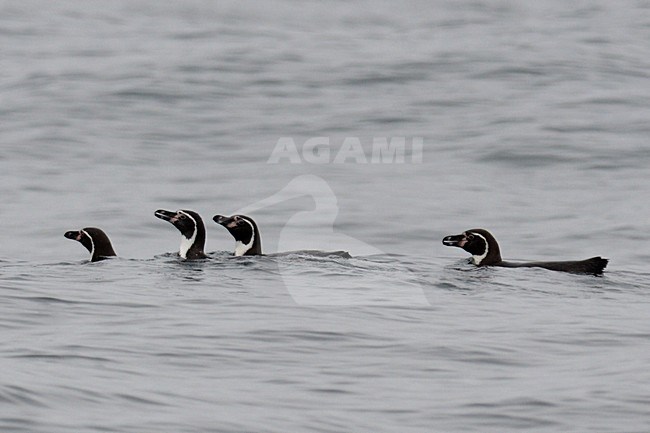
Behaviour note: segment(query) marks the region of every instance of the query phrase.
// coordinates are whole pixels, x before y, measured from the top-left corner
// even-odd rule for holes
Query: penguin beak
[[[467,240],[464,234],[460,234],[458,235],[454,235],[446,236],[442,241],[443,245],[448,246],[454,246],[462,248],[467,242]]]
[[[224,227],[228,228],[232,228],[236,226],[236,224],[234,220],[234,217],[228,217],[220,215],[216,215],[213,217],[213,221],[218,224],[222,225]]]
[[[156,211],[155,211],[154,215],[158,218],[169,222],[173,224],[178,213],[160,209]]]
[[[222,225],[227,222],[227,220],[230,218],[220,215],[216,215],[213,217],[213,221],[218,224]]]
[[[81,239],[81,232],[79,231],[69,231],[65,233],[64,236],[65,237],[72,240],[80,241]]]

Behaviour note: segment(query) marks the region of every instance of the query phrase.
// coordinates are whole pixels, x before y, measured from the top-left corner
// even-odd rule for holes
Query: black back
[[[589,259],[578,261],[564,261],[542,262],[528,262],[520,263],[503,261],[495,265],[497,266],[506,267],[538,267],[550,270],[580,274],[584,274],[601,275],[610,260],[598,256]]]

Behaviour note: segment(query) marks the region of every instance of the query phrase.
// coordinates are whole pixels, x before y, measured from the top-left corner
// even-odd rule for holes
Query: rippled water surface
[[[4,2],[0,7],[0,220],[3,230],[0,246],[0,431],[5,432],[492,432],[645,432],[650,424],[649,223],[650,2],[507,1],[361,2],[148,1],[66,2]],[[603,277],[556,273],[540,269],[475,269],[462,250],[442,246],[442,237],[476,227],[489,228],[499,240],[504,258],[539,260],[578,259],[601,255],[611,260]],[[180,236],[173,227],[152,215],[156,209],[195,209],[206,221],[208,260],[183,263],[176,255]],[[267,257],[233,258],[234,240],[211,217],[243,210],[258,221]],[[86,249],[62,235],[86,226],[102,227],[112,239],[119,258],[89,264]],[[405,154],[373,159],[373,142],[403,137]],[[305,142],[319,136],[321,153],[310,152]],[[278,153],[278,143],[295,143],[295,152]]]

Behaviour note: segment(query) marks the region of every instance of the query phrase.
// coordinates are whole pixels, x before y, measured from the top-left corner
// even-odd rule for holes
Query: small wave
[[[492,163],[517,167],[542,167],[573,163],[577,161],[577,158],[566,153],[556,152],[554,153],[542,152],[535,150],[502,149],[494,151],[488,152],[477,158],[478,162],[485,163]]]
[[[43,401],[43,397],[36,392],[21,386],[9,385],[0,385],[0,402],[4,403],[4,404],[23,405],[30,407],[36,407],[43,408],[48,407]]]

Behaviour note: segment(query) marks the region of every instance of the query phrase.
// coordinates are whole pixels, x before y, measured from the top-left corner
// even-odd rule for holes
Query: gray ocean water
[[[322,1],[62,1],[3,1],[0,5],[0,426],[2,432],[622,432],[650,432],[650,142],[650,1]],[[442,246],[441,237],[475,227],[488,228],[499,239],[504,258],[542,260],[606,257],[611,261],[603,277],[564,274],[538,269],[475,269],[461,250]],[[299,250],[350,251],[352,258],[304,252],[251,258],[230,257],[235,243],[226,230],[211,221],[214,214],[230,215],[245,209],[259,224],[265,253]],[[194,209],[204,217],[211,260],[188,263],[178,260],[179,232],[152,214],[158,209]],[[64,231],[99,226],[111,237],[119,258],[91,264],[84,247],[63,237]],[[374,142],[393,139],[395,154],[372,155]],[[313,153],[306,144],[316,137],[325,140]]]

